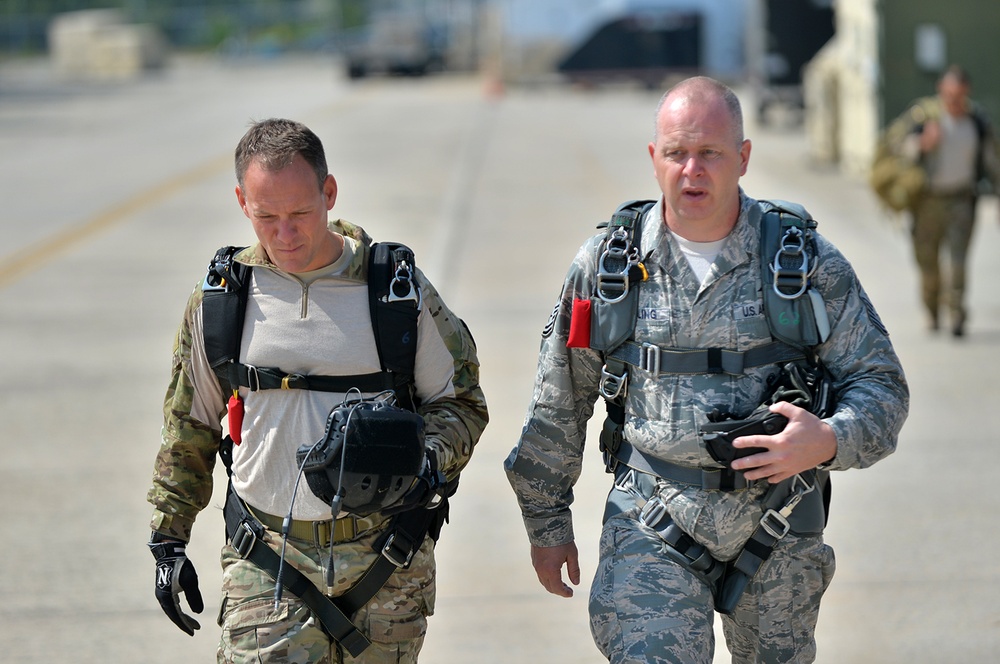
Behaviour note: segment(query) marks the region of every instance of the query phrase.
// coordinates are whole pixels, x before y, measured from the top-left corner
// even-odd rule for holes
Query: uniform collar
[[[373,240],[362,227],[340,219],[328,222],[328,229],[332,232],[345,237],[345,251],[350,251],[352,255],[348,262],[336,276],[342,279],[365,282],[367,278],[368,257]],[[259,241],[255,245],[243,249],[235,255],[235,261],[251,266],[261,267],[278,272],[282,272],[267,256]]]

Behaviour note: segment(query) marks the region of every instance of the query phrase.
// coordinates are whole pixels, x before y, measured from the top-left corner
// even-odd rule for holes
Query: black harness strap
[[[328,376],[288,374],[278,368],[256,367],[239,363],[232,363],[230,372],[231,384],[246,387],[252,391],[271,389],[300,389],[316,391],[345,393],[355,387],[362,392],[379,392],[393,388],[395,384],[393,377],[386,373],[378,373],[344,376]]]
[[[623,464],[638,471],[676,482],[709,490],[731,491],[744,489],[752,484],[745,479],[743,474],[727,468],[715,469],[682,466],[643,453],[623,439],[615,451],[607,453],[611,463],[610,472],[617,472],[617,464]]]
[[[277,581],[280,568],[282,580],[288,590],[300,598],[319,619],[324,631],[354,657],[359,656],[370,644],[369,639],[353,624],[345,611],[332,600],[321,593],[313,582],[291,565],[281,566],[281,558],[263,540],[265,529],[250,513],[230,485],[224,509],[227,539],[241,557],[252,562]]]
[[[397,401],[404,408],[415,410],[414,381],[418,318],[423,301],[415,283],[415,260],[413,251],[399,243],[379,242],[371,247],[368,267],[369,303],[375,339],[382,371],[388,375],[391,383],[390,388],[395,390]]]
[[[370,641],[354,624],[350,618],[373,598],[397,569],[408,567],[427,535],[446,517],[447,503],[436,509],[413,509],[396,515],[384,533],[373,543],[373,549],[378,555],[373,563],[347,591],[339,596],[331,598],[323,594],[313,582],[291,565],[281,566],[281,558],[264,542],[265,528],[250,512],[230,484],[224,509],[227,539],[241,557],[254,563],[277,581],[279,570],[284,587],[301,599],[319,619],[325,632],[356,658],[370,645]]]
[[[667,348],[649,344],[639,344],[631,340],[623,343],[606,355],[655,374],[668,374],[723,373],[737,375],[743,374],[745,369],[805,359],[805,355],[801,350],[782,342],[774,342],[742,352],[716,348],[700,349]]]
[[[202,288],[203,294],[202,313],[206,355],[212,368],[217,374],[224,392],[231,391],[235,382],[231,375],[230,364],[238,361],[242,328],[245,315],[251,268],[235,261],[234,256],[242,247],[226,246],[218,250],[210,263]]]

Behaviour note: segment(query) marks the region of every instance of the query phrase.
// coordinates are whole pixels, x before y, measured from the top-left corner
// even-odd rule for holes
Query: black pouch
[[[741,436],[756,435],[773,435],[783,430],[788,420],[784,416],[769,412],[764,415],[741,420],[728,420],[720,422],[710,422],[701,427],[702,438],[705,442],[709,453],[715,461],[729,468],[734,460],[755,454],[768,451],[761,447],[735,448],[732,444],[734,439]]]
[[[317,497],[329,503],[340,490],[343,495],[342,509],[360,516],[366,516],[391,505],[403,497],[423,468],[425,455],[424,423],[422,417],[413,412],[377,401],[347,402],[333,409],[329,415],[324,437],[315,443],[302,445],[296,455],[311,490]]]
[[[769,379],[769,397],[753,412],[743,419],[727,414],[712,413],[709,417],[710,421],[699,429],[709,453],[715,461],[729,468],[735,459],[767,451],[758,447],[736,449],[731,444],[736,437],[752,435],[773,435],[783,430],[788,421],[785,417],[769,411],[768,406],[779,401],[787,401],[807,410],[822,418],[833,412],[834,402],[829,375],[821,365],[799,362],[791,362],[782,366],[780,371]]]

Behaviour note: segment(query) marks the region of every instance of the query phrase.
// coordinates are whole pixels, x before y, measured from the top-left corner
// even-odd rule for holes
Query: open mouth
[[[707,190],[700,188],[684,188],[682,191],[682,195],[685,200],[696,202],[701,200],[708,196]]]

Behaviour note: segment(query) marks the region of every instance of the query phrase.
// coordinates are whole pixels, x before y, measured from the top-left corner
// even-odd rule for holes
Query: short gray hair
[[[724,102],[731,118],[737,143],[742,143],[744,139],[744,130],[742,109],[739,99],[732,89],[720,82],[712,78],[704,76],[696,76],[684,80],[674,85],[665,92],[658,102],[654,116],[654,131],[653,140],[656,141],[658,134],[659,115],[669,98],[681,95],[694,99],[707,100],[714,95]]]

